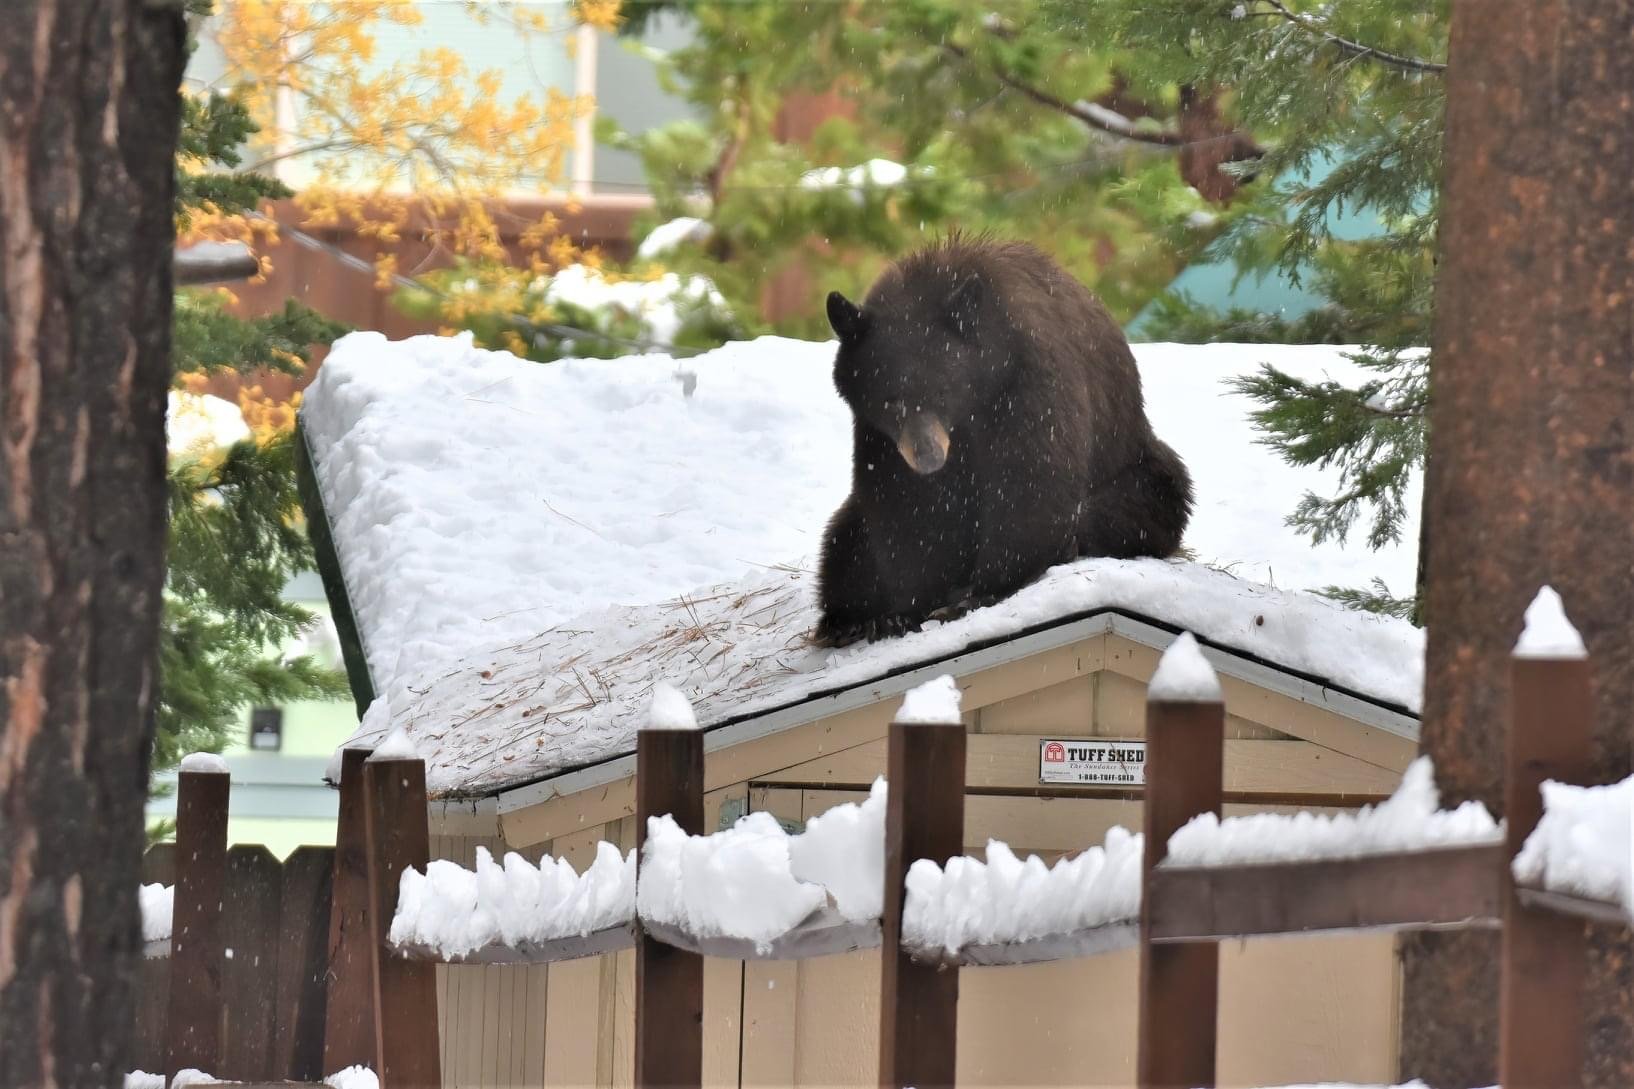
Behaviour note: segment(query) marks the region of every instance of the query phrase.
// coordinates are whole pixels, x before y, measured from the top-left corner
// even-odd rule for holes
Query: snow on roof
[[[678,685],[706,727],[960,653],[975,644],[1097,610],[1117,609],[1169,625],[1386,703],[1418,707],[1423,637],[1408,624],[1348,611],[1295,589],[1364,584],[1377,575],[1398,592],[1412,587],[1417,527],[1405,525],[1402,545],[1371,553],[1361,544],[1312,546],[1283,525],[1303,491],[1331,489],[1332,474],[1289,466],[1255,438],[1247,400],[1223,384],[1270,361],[1304,379],[1359,383],[1364,373],[1334,346],[1136,345],[1150,415],[1157,431],[1183,455],[1194,477],[1199,502],[1185,541],[1198,563],[1089,560],[1061,567],[1004,603],[900,639],[826,652],[805,641],[815,620],[810,570],[824,523],[848,490],[851,421],[830,380],[834,345],[763,337],[679,362],[663,355],[537,364],[475,348],[467,336],[389,341],[365,332],[337,342],[306,399],[302,418],[373,683],[427,760],[432,793],[482,793],[629,751],[658,675]]]

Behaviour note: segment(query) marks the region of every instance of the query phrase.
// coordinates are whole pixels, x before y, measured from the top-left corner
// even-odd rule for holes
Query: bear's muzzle
[[[934,414],[927,412],[915,412],[908,416],[897,439],[897,448],[906,463],[916,472],[923,475],[933,474],[945,465],[951,438],[942,421]]]

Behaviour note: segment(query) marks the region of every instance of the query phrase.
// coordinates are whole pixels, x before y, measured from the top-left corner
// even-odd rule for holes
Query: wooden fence
[[[1628,918],[1615,906],[1514,886],[1508,864],[1542,815],[1539,787],[1544,778],[1582,784],[1590,762],[1590,677],[1586,660],[1515,660],[1507,793],[1507,842],[1351,859],[1185,868],[1164,861],[1169,836],[1195,815],[1220,812],[1225,719],[1223,703],[1150,701],[1142,899],[1138,932],[1128,922],[930,963],[914,959],[900,944],[905,874],[916,858],[944,863],[961,849],[964,816],[965,732],[961,724],[893,724],[889,730],[883,940],[881,1008],[880,1085],[926,1087],[953,1085],[960,966],[1049,960],[1140,944],[1138,1078],[1142,1087],[1214,1085],[1219,941],[1338,931],[1462,927],[1502,927],[1501,1078],[1506,1089],[1580,1085],[1584,1035],[1585,919]],[[225,848],[226,775],[182,773],[176,849],[149,855],[151,881],[170,859],[176,869],[175,927],[168,960],[168,1021],[145,1026],[150,1044],[163,1037],[166,1072],[190,1065],[225,1077],[310,1079],[359,1063],[377,1070],[386,1089],[440,1086],[434,950],[392,947],[388,934],[402,871],[429,863],[424,768],[417,759],[382,759],[351,749],[344,756],[337,846],[333,851],[302,849],[280,868],[259,848]],[[637,922],[624,929],[538,947],[489,946],[457,963],[536,963],[636,948],[635,1085],[698,1086],[702,1081],[703,955],[797,958],[860,948],[874,939],[854,929],[792,936],[759,953],[746,943],[703,943]],[[698,731],[642,731],[638,740],[637,825],[666,812],[689,834],[703,831],[703,737]]]

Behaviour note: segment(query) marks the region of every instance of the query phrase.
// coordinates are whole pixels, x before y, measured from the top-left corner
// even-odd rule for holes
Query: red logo
[[[1048,763],[1060,763],[1066,761],[1066,754],[1064,746],[1058,742],[1049,742],[1044,749],[1044,760]]]

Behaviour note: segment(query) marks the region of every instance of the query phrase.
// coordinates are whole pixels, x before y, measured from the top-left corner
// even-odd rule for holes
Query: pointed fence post
[[[373,1068],[376,1058],[374,982],[373,974],[374,940],[370,922],[368,871],[367,806],[364,790],[364,763],[370,752],[366,749],[343,750],[327,954],[328,967],[321,1070],[332,1073],[358,1065]]]
[[[1218,984],[1218,952],[1216,942],[1153,945],[1150,939],[1152,872],[1166,856],[1169,837],[1196,814],[1221,812],[1225,705],[1218,700],[1147,700],[1147,778],[1144,814],[1137,1077],[1141,1089],[1202,1089],[1215,1085]]]
[[[222,998],[224,956],[222,910],[225,891],[230,775],[224,770],[182,770],[178,777],[176,876],[173,909],[167,1023],[166,1075],[171,1078],[180,1070],[192,1068],[211,1073],[221,1071],[224,1014]]]
[[[1504,923],[1501,946],[1499,1083],[1506,1089],[1562,1089],[1583,1084],[1586,961],[1586,928],[1582,918],[1521,905],[1506,865]],[[1592,700],[1590,664],[1585,657],[1521,657],[1512,658],[1512,706],[1505,791],[1507,858],[1516,855],[1542,816],[1541,784],[1546,779],[1586,785],[1592,770]]]
[[[703,957],[659,942],[642,931],[638,936],[636,952],[635,1066],[634,1085],[639,1089],[700,1086],[702,1070]],[[682,831],[694,836],[703,834],[703,735],[698,729],[641,729],[637,741],[636,812],[639,885],[639,851],[645,845],[649,818],[670,814]]]
[[[379,753],[368,756],[363,765],[367,818],[369,909],[372,938],[375,1017],[375,1069],[383,1089],[441,1089],[437,1000],[434,963],[399,957],[389,946],[389,932],[397,903],[402,872],[411,867],[424,871],[430,860],[424,761],[414,757],[395,757]]]
[[[916,859],[929,859],[943,866],[963,849],[966,735],[963,723],[946,723],[892,723],[889,729],[887,779],[888,783],[881,957],[882,969],[880,1085],[889,1089],[947,1087],[955,1085],[959,969],[915,962],[901,945],[906,873]]]

